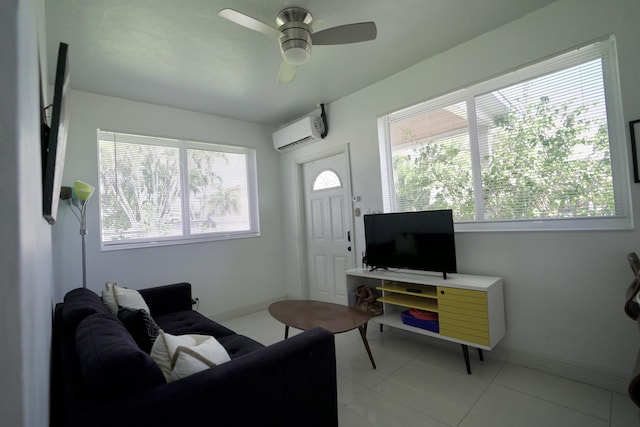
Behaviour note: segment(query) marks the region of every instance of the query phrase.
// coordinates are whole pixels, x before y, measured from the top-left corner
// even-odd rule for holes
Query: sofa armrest
[[[149,307],[152,316],[159,316],[179,311],[192,310],[192,300],[191,283],[179,283],[143,289],[140,289],[139,292]]]
[[[633,369],[630,381],[628,385],[628,394],[633,402],[640,407],[640,349],[636,356],[636,362]],[[640,316],[636,321],[636,322],[640,329]]]
[[[208,424],[221,426],[250,425],[281,427],[305,426],[314,427],[329,427],[338,425],[335,347],[333,335],[325,330],[314,328],[288,339],[232,360],[224,364],[159,387],[94,407],[89,412],[94,416],[86,417],[78,411],[70,425],[114,426],[131,426],[150,425],[157,426],[202,425]]]

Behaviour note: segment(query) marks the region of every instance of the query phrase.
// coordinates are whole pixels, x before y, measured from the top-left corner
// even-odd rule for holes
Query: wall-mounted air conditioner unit
[[[279,151],[287,151],[313,141],[320,139],[324,129],[321,117],[312,115],[297,121],[273,133],[273,141],[275,149]]]

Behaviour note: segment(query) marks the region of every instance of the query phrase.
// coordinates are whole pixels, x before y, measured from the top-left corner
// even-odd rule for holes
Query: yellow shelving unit
[[[388,293],[387,292],[377,300],[386,304],[390,304],[434,312],[438,312],[438,307],[437,300],[433,299],[421,298],[413,296],[407,295]]]
[[[347,271],[347,288],[351,292],[358,286],[365,285],[382,291],[382,296],[378,300],[384,303],[384,314],[373,319],[377,323],[451,341],[489,351],[502,339],[506,332],[504,311],[503,284],[502,278],[496,277],[455,274],[449,274],[446,280],[440,275],[385,271],[369,271],[365,269],[355,269]],[[402,323],[400,314],[408,308],[413,308],[438,313],[439,332],[434,332]]]

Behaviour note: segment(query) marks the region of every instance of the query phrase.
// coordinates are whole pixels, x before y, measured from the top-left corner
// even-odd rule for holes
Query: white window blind
[[[614,39],[610,38],[557,56],[468,88],[388,114],[379,120],[381,167],[386,211],[406,211],[453,208],[457,229],[479,230],[489,229],[628,228],[631,224],[623,126],[622,122]]]
[[[104,131],[99,131],[101,240],[103,249],[112,249],[187,242],[255,236],[259,235],[255,157],[255,150],[246,148]]]

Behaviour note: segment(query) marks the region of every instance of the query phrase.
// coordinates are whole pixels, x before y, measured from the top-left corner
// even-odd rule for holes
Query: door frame
[[[303,252],[300,261],[300,276],[303,280],[300,284],[300,290],[303,299],[309,299],[310,295],[309,286],[305,284],[309,274],[308,257],[308,245],[306,233],[306,216],[304,179],[303,170],[303,164],[338,154],[344,154],[346,161],[346,173],[344,186],[347,196],[347,206],[350,213],[347,222],[351,232],[351,243],[352,249],[353,265],[356,266],[357,258],[355,254],[355,237],[353,207],[353,198],[351,172],[350,145],[347,143],[332,148],[308,155],[300,157],[295,159],[295,163],[297,208],[298,243]]]

